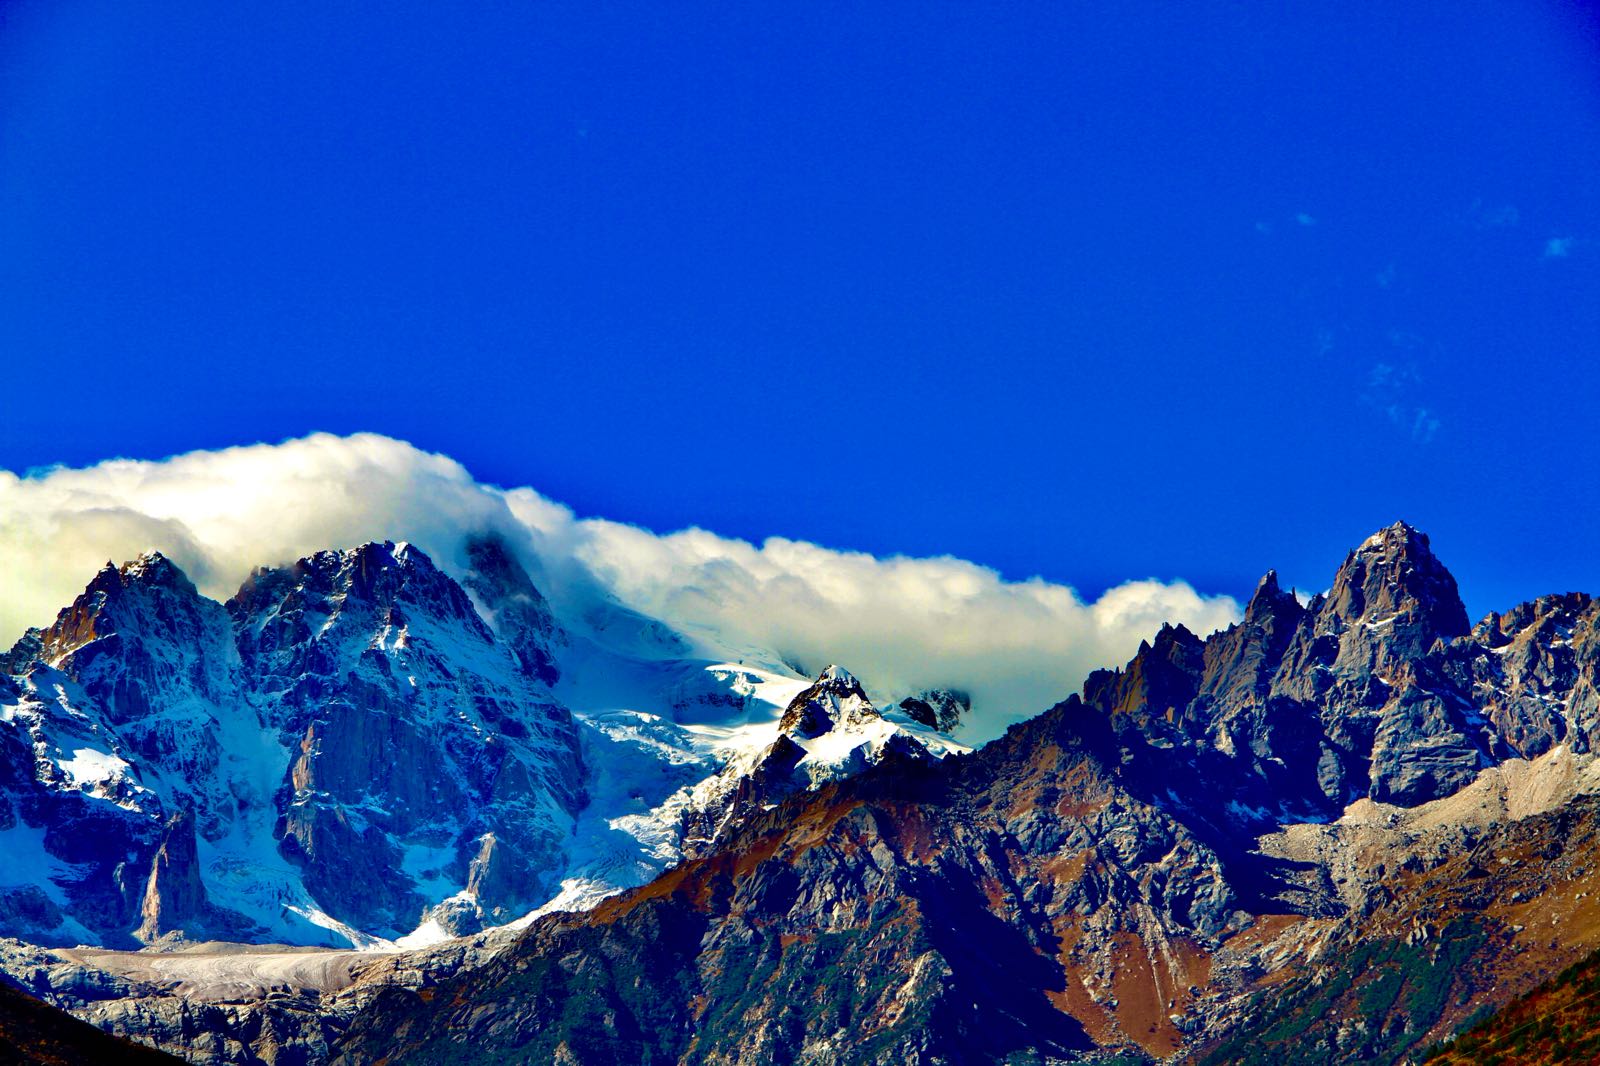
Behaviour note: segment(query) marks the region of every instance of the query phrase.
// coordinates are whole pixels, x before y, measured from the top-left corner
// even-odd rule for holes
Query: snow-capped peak
[[[822,685],[835,683],[859,688],[860,684],[857,678],[848,670],[836,664],[831,664],[822,671],[817,680],[817,684]]]
[[[832,664],[821,674],[813,685],[796,696],[786,709],[780,723],[780,732],[796,739],[813,739],[842,726],[847,729],[858,729],[870,721],[881,720],[881,715],[867,697],[859,681],[849,671]]]

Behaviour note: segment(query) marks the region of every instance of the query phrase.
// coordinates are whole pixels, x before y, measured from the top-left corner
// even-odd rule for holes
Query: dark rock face
[[[899,709],[914,721],[945,734],[952,733],[971,709],[971,698],[965,691],[949,689],[932,689],[899,701]]]
[[[24,908],[33,918],[8,927],[46,941],[97,938],[106,943],[131,945],[141,926],[153,864],[161,859],[164,825],[181,810],[203,810],[204,819],[185,823],[191,849],[196,829],[213,838],[225,834],[237,815],[240,797],[225,787],[230,731],[223,721],[248,729],[260,729],[242,691],[230,624],[220,605],[202,598],[173,563],[153,553],[118,568],[107,565],[49,628],[31,632],[12,650],[4,700],[14,708],[0,741],[0,784],[10,825],[64,869],[42,885],[57,923],[47,930],[34,923],[39,908]],[[0,898],[11,891],[0,874]]]
[[[129,1066],[177,1066],[180,1060],[146,1047],[110,1035],[0,981],[0,1062],[33,1066],[73,1066],[84,1063],[117,1063]]]
[[[1510,752],[1527,757],[1539,755],[1558,743],[1568,743],[1578,752],[1593,752],[1600,737],[1600,601],[1584,593],[1544,596],[1502,615],[1493,613],[1473,630],[1471,642],[1460,645],[1442,667],[1455,687],[1476,695],[1495,735]]]
[[[1372,536],[1341,565],[1330,592],[1303,606],[1269,574],[1262,580],[1240,623],[1203,641],[1184,631],[1166,629],[1123,670],[1093,674],[1085,687],[1084,701],[1115,720],[1152,796],[1167,790],[1225,835],[1229,826],[1262,826],[1290,817],[1327,818],[1359,797],[1410,805],[1454,793],[1488,764],[1562,733],[1553,723],[1518,724],[1515,715],[1502,714],[1508,733],[1482,728],[1479,710],[1487,689],[1505,686],[1482,657],[1483,628],[1470,633],[1455,581],[1431,552],[1426,536],[1400,523]],[[1569,687],[1577,676],[1568,671],[1561,676]]]
[[[576,725],[549,693],[543,650],[555,637],[544,601],[502,546],[489,541],[472,547],[475,575],[510,643],[487,627],[467,593],[414,547],[382,543],[312,556],[286,568],[256,571],[226,607],[202,597],[177,567],[157,553],[102,571],[50,627],[29,633],[7,656],[0,700],[10,708],[0,735],[0,829],[15,829],[29,841],[31,873],[14,887],[0,874],[0,928],[48,941],[129,944],[170,934],[253,936],[281,917],[274,891],[293,903],[298,886],[259,887],[258,877],[298,876],[314,908],[355,928],[387,936],[410,931],[451,885],[460,889],[442,920],[454,929],[515,917],[544,898],[583,795]],[[202,841],[224,851],[230,893],[253,911],[250,918],[219,905],[200,858]],[[472,868],[486,841],[493,841],[493,877]]]
[[[285,571],[258,571],[227,606],[235,622],[240,653],[271,723],[297,740],[287,778],[289,794],[280,822],[283,853],[304,868],[307,887],[334,917],[363,929],[409,931],[427,904],[403,869],[408,847],[450,848],[449,869],[463,883],[486,834],[494,835],[506,874],[492,883],[500,891],[475,898],[479,918],[505,920],[536,904],[559,864],[567,823],[583,802],[576,730],[566,710],[532,689],[524,665],[497,641],[462,589],[413,546],[371,543],[350,552],[322,552]]]
[[[839,727],[848,728],[858,726],[867,718],[881,717],[871,705],[859,681],[851,674],[836,666],[829,666],[812,686],[795,697],[786,708],[779,725],[780,734],[806,739],[814,739]]]
[[[526,673],[547,685],[554,685],[560,676],[555,649],[567,644],[568,639],[546,601],[501,538],[484,535],[468,538],[467,551],[472,568],[464,583],[467,591],[477,598],[492,629],[513,653]]]
[[[141,905],[141,924],[137,935],[140,940],[150,941],[202,918],[208,906],[199,865],[193,819],[187,812],[180,812],[167,823],[154,856]]]

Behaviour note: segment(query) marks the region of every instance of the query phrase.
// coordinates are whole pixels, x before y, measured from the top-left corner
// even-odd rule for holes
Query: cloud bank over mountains
[[[562,616],[577,619],[607,600],[661,620],[716,655],[768,649],[809,670],[840,661],[878,693],[905,693],[925,687],[956,686],[971,691],[986,735],[1067,695],[1094,667],[1123,661],[1166,620],[1205,634],[1238,618],[1239,606],[1231,597],[1203,597],[1184,582],[1130,581],[1087,603],[1072,588],[1040,580],[1008,581],[991,569],[957,558],[882,558],[776,537],[757,545],[694,528],[664,535],[599,518],[583,518],[530,488],[505,489],[479,483],[457,462],[385,436],[319,434],[278,444],[194,452],[158,461],[111,460],[83,469],[58,468],[22,476],[0,470],[0,643],[8,645],[29,626],[47,624],[103,564],[157,548],[179,562],[205,594],[226,599],[255,565],[286,563],[317,550],[383,539],[412,540],[457,576],[464,570],[464,537],[489,530],[505,536]]]

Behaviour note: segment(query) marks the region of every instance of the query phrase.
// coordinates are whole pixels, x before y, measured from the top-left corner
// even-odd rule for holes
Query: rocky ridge
[[[817,1062],[1070,1061],[1104,1055],[1250,1054],[1260,1045],[1275,1062],[1392,1061],[1449,1029],[1476,1000],[1512,994],[1596,936],[1585,909],[1596,833],[1592,744],[1599,607],[1587,595],[1548,596],[1469,628],[1455,585],[1421,533],[1399,523],[1369,538],[1341,564],[1330,590],[1303,603],[1267,575],[1239,624],[1203,640],[1179,628],[1164,629],[1122,670],[1094,674],[1077,695],[977,752],[936,763],[900,759],[749,814],[716,835],[716,846],[651,883],[580,915],[548,916],[493,961],[424,995],[386,989],[353,1021],[337,1062],[490,1061],[515,1051],[532,1061]],[[1569,885],[1577,889],[1551,937],[1518,916]],[[1338,1025],[1360,1003],[1377,1012],[1373,1024]],[[1558,869],[1529,861],[1554,847],[1564,858]],[[1393,1006],[1376,1010],[1373,987],[1393,988]],[[1380,987],[1341,961],[1361,957]],[[1261,1034],[1303,1032],[1304,1039],[1275,1044]]]

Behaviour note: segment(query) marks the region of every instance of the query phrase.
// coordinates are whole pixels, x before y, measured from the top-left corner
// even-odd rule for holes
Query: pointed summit
[[[813,685],[796,696],[787,707],[780,723],[780,733],[812,740],[841,726],[851,727],[882,716],[867,697],[859,681],[847,669],[831,664],[818,677]]]
[[[192,640],[197,610],[203,612],[202,599],[193,583],[177,565],[157,550],[144,553],[118,567],[108,560],[72,604],[60,611],[52,625],[40,631],[39,658],[57,664],[62,658],[95,641],[115,633],[130,635],[147,629],[177,641]]]
[[[1304,611],[1293,592],[1286,592],[1280,587],[1276,570],[1269,570],[1260,580],[1245,610],[1244,618],[1246,622],[1264,622],[1269,619],[1282,617],[1292,619],[1298,618]]]
[[[1393,626],[1397,638],[1420,654],[1437,638],[1451,639],[1468,633],[1470,625],[1455,580],[1433,553],[1428,536],[1403,522],[1397,522],[1369,536],[1347,559],[1338,571],[1325,609],[1349,622],[1359,622],[1375,628]]]
[[[1416,550],[1431,555],[1431,549],[1427,535],[1404,521],[1397,521],[1371,534],[1353,553],[1358,555],[1387,552]]]
[[[1173,653],[1169,649],[1181,646],[1193,646],[1201,643],[1198,637],[1181,622],[1175,625],[1169,622],[1163,622],[1154,640],[1153,649],[1170,658]]]
[[[848,691],[861,692],[861,687],[859,681],[850,671],[836,664],[829,664],[819,676],[816,683],[820,686],[825,686],[831,688],[838,688]]]
[[[1085,682],[1084,699],[1108,714],[1142,713],[1151,708],[1159,716],[1171,708],[1181,708],[1193,697],[1203,666],[1204,643],[1183,625],[1163,624],[1153,641],[1141,641],[1138,651],[1125,669],[1117,671],[1095,671]]]
[[[159,550],[153,550],[141,554],[118,569],[125,586],[139,585],[150,588],[163,588],[182,593],[193,594],[197,592],[193,583],[181,568]]]

